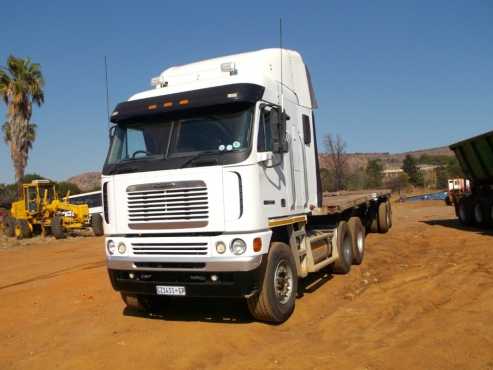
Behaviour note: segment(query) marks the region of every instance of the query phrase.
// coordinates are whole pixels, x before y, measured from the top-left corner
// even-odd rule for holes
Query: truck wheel
[[[352,250],[353,254],[353,258],[352,263],[355,265],[360,265],[362,262],[364,257],[365,243],[365,229],[359,217],[351,217],[348,222],[348,227],[352,240],[352,244],[353,248]]]
[[[24,239],[29,238],[32,236],[32,232],[30,227],[28,221],[23,219],[17,219],[15,225],[15,236],[19,239]]]
[[[91,227],[95,236],[102,236],[104,233],[103,225],[103,221],[101,215],[97,213],[91,215]]]
[[[389,216],[387,202],[381,202],[378,207],[378,232],[381,233],[387,233],[389,229]]]
[[[349,231],[348,225],[345,221],[341,221],[337,227],[337,233],[336,244],[335,246],[337,249],[339,256],[338,260],[335,261],[332,266],[332,272],[338,274],[346,274],[350,272],[351,266],[353,262],[353,241],[351,235]]]
[[[66,233],[63,224],[63,216],[59,215],[54,215],[51,224],[51,231],[53,235],[54,235],[56,239],[62,239],[66,238]]]
[[[478,225],[483,225],[485,221],[485,216],[483,212],[483,206],[480,200],[477,200],[474,205],[473,211],[474,217],[474,222]]]
[[[470,202],[468,198],[463,198],[459,200],[458,209],[458,215],[460,223],[465,226],[469,226],[473,224],[473,216],[471,211]]]
[[[15,235],[15,218],[14,218],[10,216],[5,216],[3,220],[4,234],[8,237],[14,237]]]
[[[367,229],[372,233],[378,233],[378,207],[379,206],[375,205],[369,209],[368,216],[368,220]]]
[[[294,310],[298,284],[298,279],[295,261],[291,253],[289,246],[281,242],[273,242],[270,247],[261,287],[259,292],[251,297],[247,298],[248,309],[253,317],[258,320],[275,323],[279,324],[287,320]]]

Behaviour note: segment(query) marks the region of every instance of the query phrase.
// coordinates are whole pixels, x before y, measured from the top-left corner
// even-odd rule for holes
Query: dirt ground
[[[284,325],[276,326],[251,321],[242,301],[176,300],[159,315],[141,316],[125,310],[118,294],[112,290],[106,273],[102,238],[87,237],[58,241],[23,243],[0,248],[0,369],[326,369],[470,369],[493,370],[493,233],[461,228],[456,221],[451,207],[445,207],[442,202],[422,202],[418,204],[398,204],[394,206],[394,227],[388,234],[368,236],[365,262],[345,276],[318,275],[305,283],[304,296],[297,300],[294,315]]]

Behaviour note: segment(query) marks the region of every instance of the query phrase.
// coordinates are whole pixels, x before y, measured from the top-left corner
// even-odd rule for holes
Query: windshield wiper
[[[138,170],[139,168],[136,166],[130,166],[122,164],[123,165],[117,166],[116,166],[107,173],[111,175],[116,174],[120,174],[134,172]]]
[[[197,159],[205,155],[210,155],[217,154],[221,155],[228,152],[225,151],[213,150],[209,151],[204,151],[196,154],[182,164],[180,168],[184,168],[186,167]]]

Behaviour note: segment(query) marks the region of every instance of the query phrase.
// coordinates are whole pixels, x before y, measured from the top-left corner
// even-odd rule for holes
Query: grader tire
[[[281,242],[272,242],[268,255],[260,291],[247,299],[248,308],[252,316],[257,320],[279,324],[287,320],[294,310],[298,284],[298,278],[295,261],[288,245]]]
[[[56,239],[62,239],[66,238],[66,234],[65,230],[63,226],[63,216],[57,215],[55,215],[52,220],[51,225],[51,231],[53,235],[54,235]]]
[[[103,222],[103,220],[100,214],[93,214],[91,217],[91,227],[95,236],[100,236],[104,235]]]
[[[18,239],[26,239],[31,237],[32,233],[31,229],[27,220],[19,219],[17,221],[16,219],[15,231],[15,235],[16,235]]]
[[[10,216],[5,216],[3,220],[4,234],[8,237],[14,237],[15,235],[15,218],[14,218]]]

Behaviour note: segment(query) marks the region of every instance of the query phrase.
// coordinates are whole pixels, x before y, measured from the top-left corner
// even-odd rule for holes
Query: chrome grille
[[[178,243],[131,243],[133,255],[169,255],[186,256],[193,255],[207,255],[207,242],[200,242]]]
[[[182,181],[184,182],[137,185],[127,187],[127,205],[129,226],[133,228],[146,228],[144,224],[155,224],[155,226],[164,228],[169,227],[186,227],[189,222],[188,227],[199,227],[207,225],[208,217],[208,199],[207,188],[204,182],[200,181]]]

